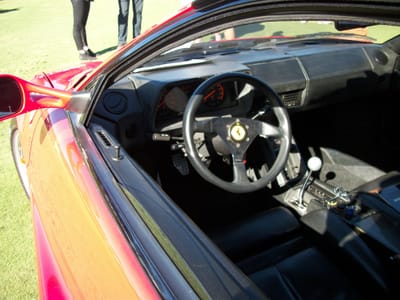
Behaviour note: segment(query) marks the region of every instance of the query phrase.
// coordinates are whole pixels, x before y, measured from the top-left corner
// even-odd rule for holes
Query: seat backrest
[[[247,256],[251,252],[255,252],[259,247],[273,246],[274,243],[281,243],[283,238],[292,234],[301,227],[298,221],[289,210],[283,207],[277,207],[256,215],[251,218],[222,229],[212,234],[211,238],[227,256],[233,260],[237,260]]]

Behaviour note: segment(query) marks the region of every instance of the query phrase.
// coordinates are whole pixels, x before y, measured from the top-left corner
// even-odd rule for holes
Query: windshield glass
[[[235,30],[236,38],[242,38],[265,37],[271,36],[293,38],[300,36],[327,36],[331,35],[332,38],[338,38],[348,36],[365,38],[374,43],[382,43],[389,39],[390,39],[399,34],[399,27],[395,26],[381,25],[371,25],[363,27],[365,24],[360,24],[359,28],[355,23],[350,24],[342,23],[335,24],[333,21],[324,20],[316,21],[290,21],[268,22],[238,26]],[[338,30],[336,27],[343,28],[343,30]]]
[[[211,33],[198,38],[167,51],[158,57],[147,63],[141,68],[135,71],[149,70],[153,68],[166,68],[188,64],[203,63],[205,59],[217,54],[228,54],[248,50],[263,50],[287,45],[300,46],[306,48],[321,44],[354,43],[365,43],[369,44],[374,43],[379,44],[383,43],[399,34],[400,28],[397,26],[343,22],[336,22],[325,20],[298,20],[292,21],[278,21],[246,24]]]
[[[292,42],[308,40],[312,40],[316,43],[319,42],[356,42],[375,43],[379,44],[391,39],[399,34],[400,28],[396,26],[369,24],[345,23],[341,22],[337,23],[325,20],[315,21],[302,20],[304,21],[282,21],[255,23],[237,26],[218,32],[204,36],[167,52],[164,54],[174,52],[174,50],[189,49],[199,50],[205,47],[209,49],[214,48],[211,42],[228,41],[235,41],[235,43],[229,43],[224,45],[218,44],[218,48],[254,48]]]

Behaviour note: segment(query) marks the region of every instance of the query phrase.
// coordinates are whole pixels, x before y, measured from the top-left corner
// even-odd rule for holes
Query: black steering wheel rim
[[[190,162],[195,170],[207,181],[225,190],[235,193],[243,193],[255,191],[266,187],[282,170],[285,167],[289,153],[291,140],[291,129],[289,117],[286,109],[280,98],[269,85],[255,77],[244,73],[224,73],[212,77],[203,82],[194,92],[189,101],[186,107],[183,118],[183,136],[187,155]],[[262,91],[271,104],[274,112],[279,124],[279,133],[280,145],[278,154],[274,162],[266,174],[262,177],[255,181],[247,181],[243,178],[238,179],[231,182],[223,180],[210,171],[202,161],[197,150],[193,137],[196,130],[195,122],[195,115],[203,99],[205,92],[216,83],[230,80],[236,80],[245,82]],[[243,171],[236,172],[244,167],[240,166],[241,162],[233,160],[233,164],[234,172],[238,173],[245,172]],[[246,118],[237,119],[237,123],[244,123]],[[238,174],[239,178],[245,176]],[[265,124],[260,121],[256,121],[259,122]]]

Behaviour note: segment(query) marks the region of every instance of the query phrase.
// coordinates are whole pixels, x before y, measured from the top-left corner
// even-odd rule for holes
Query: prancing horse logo
[[[244,140],[247,136],[247,132],[244,126],[238,122],[234,124],[233,124],[230,129],[230,136],[232,140],[236,142],[240,142]]]

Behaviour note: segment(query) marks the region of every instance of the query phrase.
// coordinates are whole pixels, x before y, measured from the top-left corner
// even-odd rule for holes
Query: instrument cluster
[[[161,92],[159,101],[156,108],[156,125],[161,125],[182,118],[186,106],[197,87],[201,84],[202,80],[196,80],[194,81],[186,82],[165,86]],[[222,82],[215,85],[208,90],[203,97],[203,101],[198,110],[198,114],[206,114],[222,109],[237,105],[237,88],[235,82]]]

